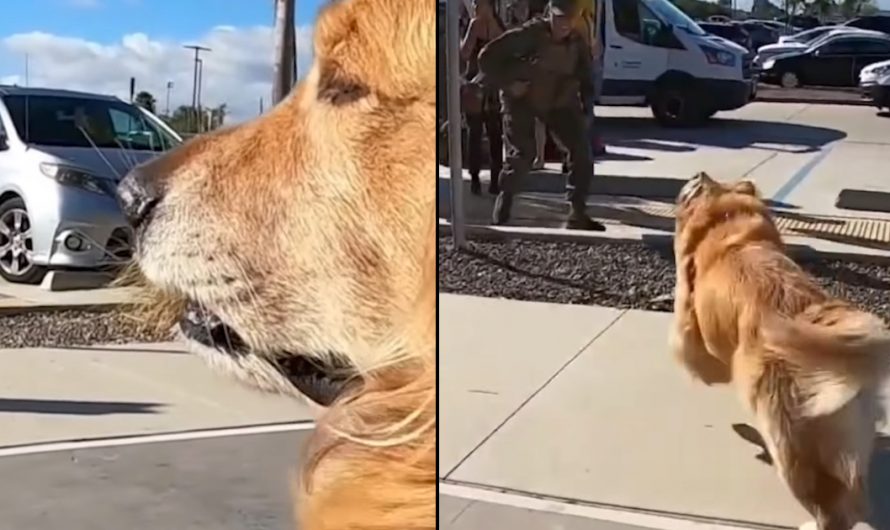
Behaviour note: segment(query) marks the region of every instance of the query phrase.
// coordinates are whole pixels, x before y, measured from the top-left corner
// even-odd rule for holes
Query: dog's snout
[[[163,196],[162,178],[153,169],[151,163],[133,168],[120,182],[117,189],[118,200],[123,212],[131,226],[135,228],[144,222]]]

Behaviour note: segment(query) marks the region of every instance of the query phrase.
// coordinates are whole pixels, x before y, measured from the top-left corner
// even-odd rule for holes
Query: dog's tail
[[[823,416],[836,412],[865,388],[873,388],[890,373],[890,330],[882,320],[874,315],[848,307],[814,306],[795,318],[777,317],[764,319],[761,331],[767,359],[784,361],[793,375],[799,392],[799,414],[805,417]]]

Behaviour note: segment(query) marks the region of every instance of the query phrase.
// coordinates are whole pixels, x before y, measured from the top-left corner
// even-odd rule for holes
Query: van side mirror
[[[7,135],[5,131],[0,131],[0,151],[4,151],[8,149],[9,148],[8,143],[8,139]]]

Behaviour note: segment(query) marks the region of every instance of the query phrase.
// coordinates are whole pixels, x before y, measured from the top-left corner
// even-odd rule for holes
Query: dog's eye
[[[318,98],[322,101],[337,106],[348,104],[367,96],[370,92],[368,86],[360,81],[349,76],[336,62],[328,61],[321,68],[321,73],[318,86]]]

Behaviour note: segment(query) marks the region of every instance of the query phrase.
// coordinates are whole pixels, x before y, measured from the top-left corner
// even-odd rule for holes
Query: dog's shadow
[[[890,436],[879,436],[875,448],[869,473],[869,494],[872,510],[871,519],[868,523],[876,530],[890,530]],[[754,457],[770,466],[774,463],[763,439],[757,430],[750,425],[739,423],[732,425],[733,430],[744,440],[758,447],[762,452]]]

